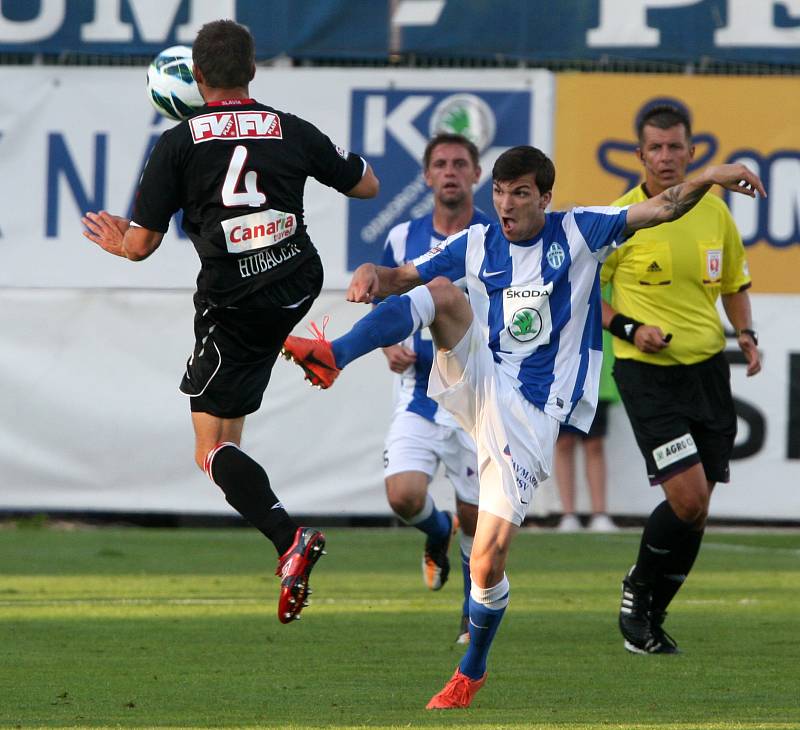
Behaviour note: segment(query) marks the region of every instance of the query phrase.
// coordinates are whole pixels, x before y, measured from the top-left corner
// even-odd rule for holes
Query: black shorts
[[[729,482],[729,463],[737,430],[737,419],[730,386],[730,369],[724,353],[720,352],[706,361],[691,365],[657,366],[629,359],[616,359],[613,373],[639,447],[645,459],[651,485],[660,484],[697,463],[701,463],[709,482]]]
[[[608,417],[609,402],[600,400],[598,403],[594,419],[588,432],[585,433],[574,427],[569,425],[562,425],[559,432],[559,436],[563,433],[571,433],[585,440],[587,439],[602,438],[607,435]]]
[[[316,255],[296,271],[233,307],[208,307],[201,297],[195,297],[195,345],[180,386],[181,391],[190,397],[191,410],[225,418],[237,418],[255,412],[259,408],[275,362],[286,338],[307,313],[322,288],[323,272],[320,258]]]

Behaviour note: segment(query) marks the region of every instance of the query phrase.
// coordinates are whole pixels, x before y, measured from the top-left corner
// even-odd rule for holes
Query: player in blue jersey
[[[349,362],[374,349],[398,341],[421,327],[430,327],[437,350],[428,393],[456,416],[459,423],[474,435],[478,450],[480,492],[479,513],[470,564],[472,584],[469,606],[470,640],[466,653],[448,684],[426,705],[429,710],[467,707],[485,681],[488,652],[509,600],[509,583],[504,570],[511,540],[522,523],[536,487],[550,475],[554,445],[561,423],[587,432],[594,418],[602,353],[601,305],[598,270],[603,260],[637,230],[680,218],[715,184],[752,197],[765,193],[760,179],[741,164],[715,166],[648,199],[625,208],[594,207],[547,213],[555,174],[552,162],[538,149],[522,145],[502,153],[493,167],[493,200],[499,223],[473,226],[404,266],[395,269],[366,264],[355,271],[346,297],[353,302],[371,302],[376,296],[387,298],[343,336],[333,341],[289,337],[283,352],[301,365],[310,381],[327,388]],[[452,282],[466,276],[469,299]]]
[[[416,332],[401,343],[383,348],[391,371],[398,374],[395,409],[384,452],[384,474],[388,501],[394,512],[404,521],[425,533],[426,540],[422,563],[423,576],[428,589],[439,590],[447,580],[450,568],[448,550],[454,527],[461,524],[460,551],[464,591],[463,608],[457,643],[468,643],[468,605],[471,586],[469,561],[478,513],[479,491],[476,448],[472,437],[459,426],[452,415],[427,395],[429,375],[433,361],[433,347],[429,331],[425,329]],[[483,212],[474,208],[473,187],[480,179],[479,152],[474,143],[460,135],[442,132],[428,142],[423,157],[423,171],[426,183],[431,189],[433,212],[393,226],[388,235],[381,264],[388,267],[401,266],[425,253],[451,235],[477,224],[487,224],[491,221]],[[455,491],[457,520],[447,511],[438,510],[427,488],[441,462]]]

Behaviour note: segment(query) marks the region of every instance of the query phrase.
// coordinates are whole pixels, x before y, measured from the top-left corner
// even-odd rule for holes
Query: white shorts
[[[559,422],[530,403],[517,390],[515,380],[503,372],[495,362],[479,327],[474,320],[460,342],[451,351],[438,351],[430,375],[428,395],[452,413],[465,430],[471,433],[477,444],[480,490],[479,509],[490,513],[521,526],[537,485],[548,478],[552,469],[554,445],[559,431]]]
[[[446,475],[453,486],[457,497],[462,501],[474,505],[478,504],[479,490],[476,447],[472,438],[460,428],[440,425],[412,412],[402,411],[395,414],[385,442],[384,463],[384,476],[388,477],[398,473],[413,471],[423,472],[432,478],[440,462],[444,465]]]

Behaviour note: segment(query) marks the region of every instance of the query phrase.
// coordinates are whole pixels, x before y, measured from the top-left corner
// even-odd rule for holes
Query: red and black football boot
[[[282,351],[283,356],[288,360],[292,360],[303,369],[306,379],[313,385],[323,389],[329,388],[338,376],[341,371],[336,365],[330,342],[324,336],[324,323],[322,332],[312,321],[310,329],[316,338],[304,338],[291,335],[286,338]]]
[[[298,619],[303,608],[308,605],[307,598],[311,593],[308,582],[311,571],[321,556],[325,554],[325,537],[323,533],[315,529],[307,527],[300,527],[296,531],[294,541],[288,550],[279,558],[276,574],[281,577],[281,588],[278,606],[278,618],[283,623],[289,623],[293,620]]]

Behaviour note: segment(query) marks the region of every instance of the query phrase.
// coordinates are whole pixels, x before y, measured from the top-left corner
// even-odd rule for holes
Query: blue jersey
[[[415,352],[417,361],[400,376],[396,410],[403,411],[408,410],[434,422],[453,427],[457,425],[452,416],[427,396],[428,380],[433,361],[433,346],[429,330],[425,329],[415,333],[401,344]],[[389,232],[380,264],[389,267],[399,266],[420,256],[444,241],[446,237],[434,231],[432,213],[394,226]],[[469,225],[490,223],[490,219],[481,211],[476,209]]]
[[[474,225],[412,261],[425,283],[440,275],[454,281],[465,277],[471,308],[499,368],[513,379],[522,395],[535,406],[562,422],[588,432],[596,409],[602,354],[602,318],[598,272],[600,264],[623,240],[628,208],[594,207],[546,214],[544,227],[534,239],[511,243],[504,237],[498,224]]]

